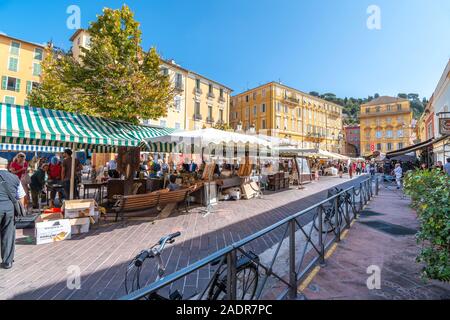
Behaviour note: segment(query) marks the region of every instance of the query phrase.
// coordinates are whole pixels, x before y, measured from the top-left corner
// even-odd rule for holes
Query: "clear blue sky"
[[[137,20],[141,23],[144,48],[155,46],[165,58],[173,58],[183,66],[229,86],[238,92],[275,79],[304,91],[334,92],[339,96],[362,97],[376,93],[383,95],[394,95],[400,92],[413,92],[428,97],[432,94],[450,56],[450,0],[341,0],[337,1],[263,0],[134,0],[125,1],[59,0],[33,1],[29,0],[0,0],[0,31],[9,35],[41,43],[52,39],[56,45],[67,49],[71,46],[68,40],[73,31],[66,28],[67,7],[73,3],[81,8],[82,27],[86,27],[105,6],[119,8],[124,1],[135,11]],[[366,27],[367,9],[370,4],[377,4],[381,10],[381,30],[370,30]]]

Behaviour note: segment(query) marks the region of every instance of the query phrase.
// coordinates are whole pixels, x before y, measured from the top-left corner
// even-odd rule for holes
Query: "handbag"
[[[17,199],[11,195],[10,190],[5,186],[6,182],[0,173],[0,177],[1,181],[0,184],[3,188],[8,197],[13,204],[14,208],[14,214],[15,218],[25,217],[26,215],[26,211],[21,202],[17,201]]]

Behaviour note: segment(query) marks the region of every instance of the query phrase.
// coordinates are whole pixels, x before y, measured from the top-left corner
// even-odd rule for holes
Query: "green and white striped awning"
[[[115,152],[119,146],[140,146],[141,140],[171,134],[175,129],[129,124],[125,122],[61,111],[34,107],[0,104],[0,143],[34,145],[62,147],[91,150],[98,152]]]

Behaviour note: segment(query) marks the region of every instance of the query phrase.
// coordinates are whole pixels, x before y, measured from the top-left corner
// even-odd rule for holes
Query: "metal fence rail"
[[[181,279],[185,278],[203,268],[210,267],[211,263],[220,261],[219,266],[211,277],[208,284],[200,293],[196,294],[194,299],[206,300],[214,278],[220,270],[225,273],[226,288],[222,288],[225,293],[224,299],[231,300],[242,300],[247,298],[237,288],[240,278],[237,266],[238,255],[251,259],[258,272],[259,279],[255,293],[250,299],[267,299],[267,292],[273,292],[272,284],[278,288],[277,298],[286,298],[295,299],[298,293],[298,286],[308,275],[317,264],[324,265],[326,252],[333,243],[340,241],[342,232],[349,228],[352,222],[363,208],[374,195],[378,194],[379,186],[378,178],[368,177],[357,186],[353,186],[333,195],[329,193],[327,199],[282,220],[224,248],[194,263],[128,295],[121,298],[121,300],[131,300],[142,299],[154,293],[173,287]],[[274,245],[271,256],[265,260],[256,259],[245,249],[259,239],[270,235],[277,238],[278,242]],[[286,273],[274,270],[275,263],[280,260],[283,249],[289,251],[286,256],[288,269]],[[308,223],[303,222],[308,218]]]

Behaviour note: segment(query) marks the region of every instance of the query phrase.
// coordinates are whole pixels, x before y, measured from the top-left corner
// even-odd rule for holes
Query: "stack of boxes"
[[[36,245],[55,242],[70,239],[72,235],[80,234],[89,232],[90,225],[98,222],[99,214],[95,200],[70,200],[65,201],[62,209],[57,208],[46,210],[40,215],[36,221],[34,231],[35,241]]]

